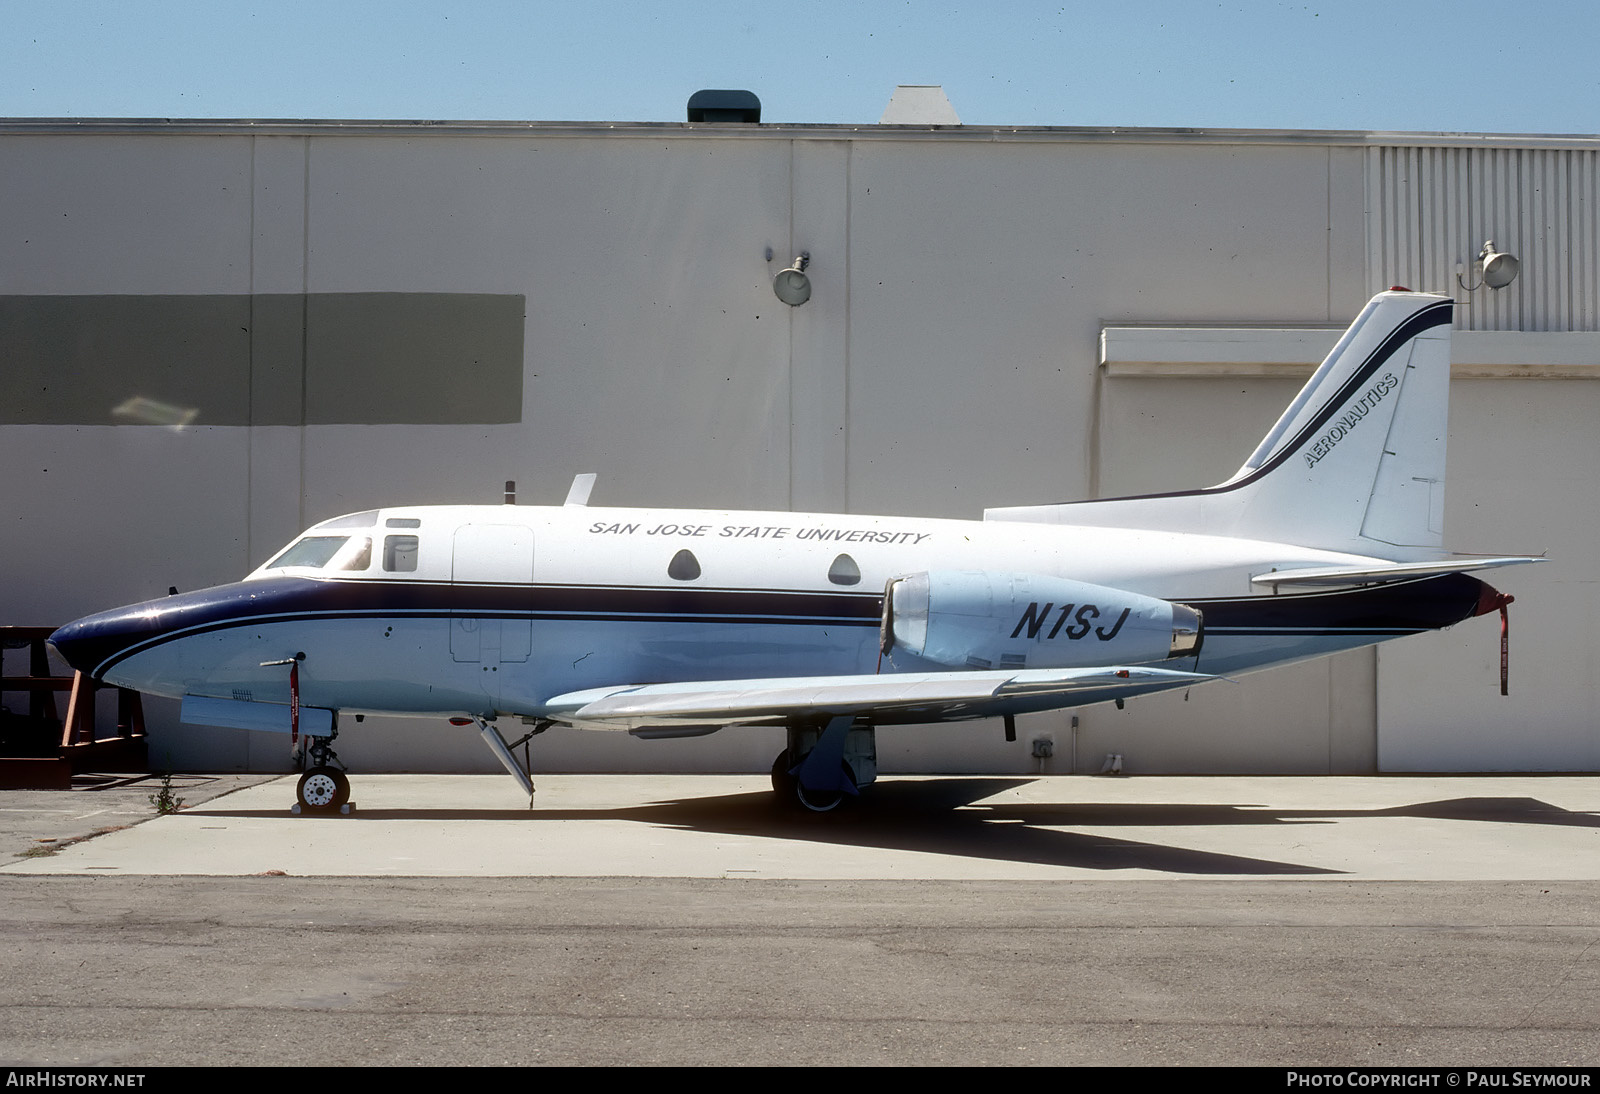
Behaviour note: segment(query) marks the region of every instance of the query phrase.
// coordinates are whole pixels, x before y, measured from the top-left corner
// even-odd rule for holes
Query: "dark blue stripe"
[[[613,586],[489,585],[279,578],[235,584],[173,596],[88,617],[58,630],[51,639],[67,662],[97,678],[129,655],[182,637],[251,625],[338,619],[434,618],[456,616],[509,619],[807,626],[877,627],[882,609],[880,594],[733,589],[683,589]],[[1185,601],[1202,612],[1206,634],[1241,636],[1400,635],[1445,627],[1475,614],[1484,586],[1475,577],[1453,574],[1352,590]]]
[[[1355,589],[1288,595],[1185,600],[1202,613],[1205,633],[1293,634],[1344,633],[1400,634],[1439,629],[1475,615],[1485,585],[1468,574],[1449,574]]]
[[[253,624],[331,619],[451,617],[687,622],[845,626],[878,626],[882,594],[733,589],[360,581],[284,577],[231,584],[163,598],[80,619],[55,632],[50,641],[71,665],[97,678],[129,655],[180,637]]]

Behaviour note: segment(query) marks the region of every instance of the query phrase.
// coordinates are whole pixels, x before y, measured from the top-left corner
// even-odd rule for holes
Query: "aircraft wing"
[[[1545,561],[1542,557],[1466,557],[1409,563],[1391,563],[1368,568],[1318,567],[1273,571],[1252,576],[1251,584],[1277,587],[1281,585],[1309,586],[1375,584]]]
[[[776,724],[853,715],[871,715],[876,721],[908,723],[998,716],[1092,702],[1212,680],[1215,676],[1156,668],[1112,666],[1089,668],[798,677],[690,682],[598,688],[556,696],[545,704],[546,717],[601,728],[631,729],[667,724]]]

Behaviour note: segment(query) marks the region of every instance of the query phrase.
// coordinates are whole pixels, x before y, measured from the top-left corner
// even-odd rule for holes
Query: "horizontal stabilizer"
[[[1332,586],[1382,583],[1547,561],[1538,557],[1500,557],[1443,559],[1425,562],[1404,563],[1365,568],[1319,567],[1266,572],[1251,577],[1252,584],[1275,587],[1282,585],[1305,586]]]
[[[609,724],[621,729],[670,721],[692,723],[782,723],[850,715],[915,715],[892,720],[915,721],[999,716],[1021,703],[1037,709],[1075,705],[1071,702],[1037,704],[1036,699],[1106,691],[1089,702],[1115,698],[1114,692],[1133,693],[1208,681],[1214,676],[1156,668],[1106,666],[1093,668],[802,677],[709,681],[591,689],[554,697],[545,706],[547,716],[563,721]]]

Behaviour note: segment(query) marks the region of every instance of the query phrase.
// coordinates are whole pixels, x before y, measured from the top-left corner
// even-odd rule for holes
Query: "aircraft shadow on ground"
[[[1034,780],[1014,777],[955,777],[881,782],[857,802],[830,814],[810,814],[777,802],[771,793],[753,792],[669,800],[611,808],[543,808],[536,799],[533,810],[364,808],[336,821],[627,821],[699,832],[1110,871],[1134,869],[1200,875],[1331,875],[1342,871],[1305,864],[1198,850],[1176,843],[1183,828],[1327,824],[1342,820],[1400,817],[1600,828],[1600,814],[1567,810],[1530,797],[1472,797],[1368,809],[1304,809],[1229,803],[1034,803],[986,800]],[[1163,827],[1176,830],[1173,843],[1121,839],[1071,828]],[[283,816],[276,810],[207,811],[210,816]]]

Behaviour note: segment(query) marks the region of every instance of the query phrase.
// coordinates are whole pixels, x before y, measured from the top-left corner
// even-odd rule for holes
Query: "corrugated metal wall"
[[[1600,331],[1600,161],[1595,150],[1554,148],[1378,146],[1367,151],[1368,271],[1370,292],[1398,284],[1421,290],[1449,291],[1469,306],[1457,308],[1457,329],[1516,331]],[[1489,239],[1521,261],[1521,275],[1507,289],[1466,292],[1456,280],[1458,262],[1466,264],[1466,284],[1476,284],[1475,260],[1484,241]]]

